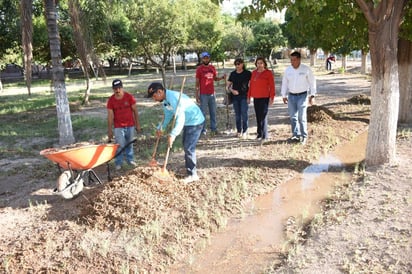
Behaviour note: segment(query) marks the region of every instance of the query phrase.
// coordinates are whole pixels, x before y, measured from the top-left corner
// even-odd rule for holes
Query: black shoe
[[[297,143],[301,141],[300,139],[301,138],[297,136],[293,136],[289,138],[288,141],[292,143]]]

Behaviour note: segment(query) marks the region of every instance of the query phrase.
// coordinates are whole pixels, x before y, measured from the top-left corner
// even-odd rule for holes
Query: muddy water
[[[367,136],[365,131],[352,142],[339,148],[331,154],[321,158],[317,163],[308,167],[297,177],[279,186],[275,191],[260,197],[247,206],[247,216],[239,221],[230,222],[224,232],[214,235],[209,244],[201,254],[196,254],[186,260],[187,266],[174,268],[171,273],[261,273],[275,258],[277,252],[281,250],[285,239],[283,230],[285,222],[291,216],[300,221],[311,218],[320,211],[319,202],[328,196],[335,185],[350,180],[351,173],[344,171],[346,166],[352,166],[364,159]]]

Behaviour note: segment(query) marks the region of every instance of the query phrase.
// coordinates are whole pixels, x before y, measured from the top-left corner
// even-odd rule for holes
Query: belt
[[[302,95],[307,94],[307,91],[303,91],[305,92],[297,93],[288,93],[293,96],[298,96]]]

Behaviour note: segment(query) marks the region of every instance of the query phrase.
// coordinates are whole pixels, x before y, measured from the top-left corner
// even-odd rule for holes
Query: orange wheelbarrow
[[[60,149],[50,148],[40,151],[40,155],[42,155],[56,164],[61,174],[57,181],[57,186],[54,192],[66,199],[71,199],[82,191],[86,180],[90,183],[95,182],[102,184],[102,182],[93,169],[94,168],[106,163],[107,167],[108,181],[112,180],[110,173],[109,162],[119,154],[136,139],[126,144],[126,146],[116,154],[119,144],[106,144],[86,145],[65,149]]]

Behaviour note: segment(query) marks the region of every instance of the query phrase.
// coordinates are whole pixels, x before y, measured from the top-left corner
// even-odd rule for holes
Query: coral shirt
[[[215,93],[214,86],[214,78],[216,77],[217,73],[215,68],[212,64],[206,65],[202,64],[197,67],[196,72],[196,78],[199,79],[200,89],[200,94],[206,94],[210,95]]]
[[[251,77],[250,81],[250,85],[248,94],[248,98],[267,98],[274,99],[275,95],[275,88],[274,77],[271,71],[267,69],[263,70],[265,71],[259,72],[256,70],[253,71]]]
[[[112,109],[114,113],[114,128],[129,127],[133,127],[134,125],[133,111],[132,107],[136,102],[135,98],[130,94],[125,91],[123,97],[120,99],[116,99],[114,94],[110,97],[107,103],[107,109]]]

